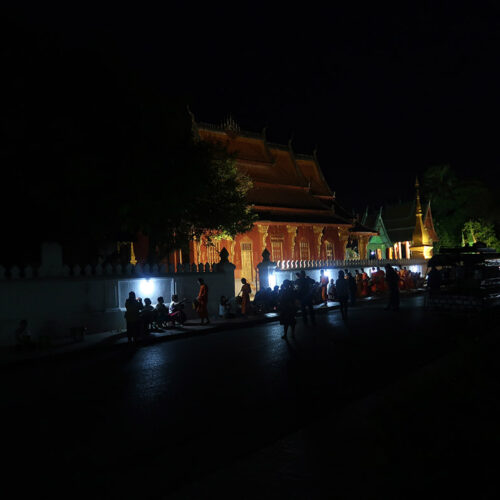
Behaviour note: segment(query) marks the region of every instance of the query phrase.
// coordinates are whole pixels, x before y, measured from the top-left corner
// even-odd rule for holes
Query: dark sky
[[[363,3],[349,2],[349,7],[318,7],[301,1],[299,9],[288,6],[277,10],[265,4],[253,3],[246,8],[240,3],[227,6],[207,2],[203,9],[191,3],[166,2],[163,7],[149,7],[141,2],[115,8],[70,2],[52,7],[25,4],[23,10],[9,11],[9,21],[14,28],[53,35],[65,46],[97,48],[113,67],[118,61],[153,89],[187,102],[199,121],[220,123],[230,112],[243,129],[259,131],[266,125],[269,141],[286,143],[292,133],[295,151],[309,154],[317,144],[321,166],[331,186],[345,205],[361,208],[370,203],[375,205],[412,196],[414,177],[430,165],[448,163],[461,173],[495,183],[499,160],[498,152],[500,9],[494,2],[479,2],[420,2],[398,9],[383,8],[379,4],[367,10]]]

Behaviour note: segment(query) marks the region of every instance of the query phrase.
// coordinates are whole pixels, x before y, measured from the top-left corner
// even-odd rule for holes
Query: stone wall
[[[214,265],[178,266],[177,272],[167,267],[150,269],[149,267],[129,266],[123,270],[121,266],[91,267],[59,268],[52,262],[50,271],[41,267],[37,270],[16,267],[6,270],[0,266],[0,345],[11,345],[16,342],[14,332],[21,319],[26,319],[34,337],[47,336],[53,338],[69,336],[71,328],[86,327],[88,333],[125,329],[124,304],[129,291],[135,291],[138,297],[150,297],[154,306],[158,296],[163,296],[166,303],[170,302],[172,293],[177,293],[181,299],[186,298],[191,300],[197,296],[199,288],[197,278],[202,276],[209,288],[209,314],[214,317],[217,313],[220,296],[225,295],[229,297],[234,296],[234,266],[228,262]],[[189,302],[186,307],[187,316],[192,318],[195,314]]]

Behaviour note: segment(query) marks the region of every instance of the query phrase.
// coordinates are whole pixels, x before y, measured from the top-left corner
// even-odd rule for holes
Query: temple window
[[[310,258],[309,242],[305,241],[301,241],[300,244],[300,260],[309,260]]]
[[[241,269],[241,276],[247,279],[248,281],[253,282],[253,260],[252,247],[252,243],[249,242],[245,243],[241,243],[241,262],[242,264]]]
[[[333,246],[331,242],[326,241],[325,244],[325,251],[326,259],[329,260],[333,260],[334,258]]]
[[[274,262],[281,261],[283,260],[283,239],[271,238],[271,251],[272,257],[271,257]]]
[[[207,260],[210,264],[217,263],[219,262],[220,242],[221,241],[213,241],[209,243],[207,243]]]

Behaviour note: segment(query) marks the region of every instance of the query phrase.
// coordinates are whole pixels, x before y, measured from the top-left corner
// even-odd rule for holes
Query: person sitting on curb
[[[22,349],[29,349],[35,346],[33,342],[31,332],[28,328],[28,321],[24,319],[20,321],[18,328],[15,331],[15,336],[18,343],[18,347]]]
[[[169,310],[164,302],[164,299],[161,295],[157,300],[157,304],[155,308],[155,322],[158,327],[164,327],[169,319]]]
[[[183,310],[184,308],[184,303],[186,299],[179,301],[178,294],[172,295],[172,300],[169,306],[169,318],[175,326],[176,321],[177,322],[182,325],[183,325],[186,320],[186,315]]]
[[[140,316],[142,325],[142,329],[143,333],[148,333],[154,320],[155,316],[155,310],[149,298],[144,298],[144,306],[140,312]]]

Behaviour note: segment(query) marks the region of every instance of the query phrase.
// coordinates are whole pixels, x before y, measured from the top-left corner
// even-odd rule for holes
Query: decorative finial
[[[234,119],[231,114],[229,114],[222,124],[222,128],[227,131],[232,131],[230,132],[238,133],[240,132],[240,128],[236,121]]]
[[[422,214],[422,209],[420,199],[419,188],[419,184],[418,177],[416,177],[415,187],[416,189],[416,214],[421,216]]]

